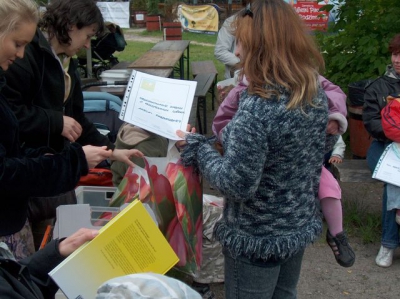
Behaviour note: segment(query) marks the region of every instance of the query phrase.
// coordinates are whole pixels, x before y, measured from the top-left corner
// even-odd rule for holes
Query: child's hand
[[[175,133],[181,138],[185,139],[188,132],[189,133],[196,133],[196,131],[195,127],[191,127],[190,124],[188,124],[186,130],[186,132],[179,130]],[[186,140],[180,140],[176,142],[176,146],[179,148],[185,146],[186,144]]]
[[[342,159],[341,158],[337,156],[334,156],[330,158],[328,162],[331,163],[342,163]]]
[[[339,133],[339,124],[337,120],[329,120],[328,123],[326,133],[330,135],[338,135]]]
[[[231,85],[227,86],[217,86],[217,89],[218,103],[221,104],[228,94],[234,87],[234,85]]]

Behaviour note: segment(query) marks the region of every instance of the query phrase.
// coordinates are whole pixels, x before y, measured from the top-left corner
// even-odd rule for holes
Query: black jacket
[[[46,147],[21,150],[19,142],[19,133],[17,120],[4,97],[0,96],[0,200],[1,204],[0,213],[0,236],[10,235],[21,230],[27,218],[28,200],[29,196],[52,196],[72,190],[76,185],[81,175],[87,174],[88,168],[84,152],[79,144],[73,143],[67,147],[59,154],[55,154],[53,150]],[[44,156],[43,153],[54,153],[53,155]]]
[[[48,275],[48,273],[60,263],[64,258],[59,253],[58,248],[59,240],[55,241],[52,241],[45,247],[30,257],[23,260],[19,263],[9,257],[7,253],[4,249],[0,248],[0,297],[3,299],[42,299],[53,298],[58,289],[56,285]]]
[[[63,115],[70,116],[81,124],[83,131],[81,137],[76,141],[82,145],[106,145],[111,148],[115,147],[107,138],[99,133],[96,128],[85,116],[83,110],[83,98],[79,76],[76,69],[76,64],[72,59],[68,72],[71,78],[71,91],[68,99],[64,102],[65,89],[64,74],[60,63],[53,53],[50,45],[39,29],[38,29],[31,43],[27,45],[24,58],[15,61],[6,73],[7,86],[3,88],[3,93],[9,102],[18,119],[20,127],[20,141],[28,147],[36,148],[42,146],[49,146],[58,152],[62,150],[67,142],[65,138],[61,135],[63,127]]]
[[[400,79],[390,75],[390,66],[385,74],[374,81],[367,87],[364,95],[363,120],[364,125],[366,129],[372,137],[380,141],[385,142],[391,141],[385,136],[382,126],[381,119],[381,110],[387,105],[386,97],[391,94],[400,92]]]

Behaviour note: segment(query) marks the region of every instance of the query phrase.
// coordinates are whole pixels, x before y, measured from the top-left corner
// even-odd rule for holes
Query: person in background
[[[240,59],[234,54],[236,42],[235,41],[235,37],[233,34],[231,26],[237,15],[238,14],[234,14],[226,19],[218,33],[216,44],[215,43],[214,55],[216,59],[225,65],[224,79],[232,78],[235,70],[240,61]],[[243,7],[250,1],[242,0]]]
[[[396,93],[388,96],[387,99],[388,104],[381,110],[382,122],[382,127],[384,132],[387,137],[396,144],[392,144],[393,149],[398,149],[396,153],[399,153],[400,145],[400,93]],[[397,224],[400,225],[400,187],[387,183],[387,210],[396,210],[396,215],[395,219]]]
[[[2,207],[0,211],[0,241],[6,244],[18,260],[28,256],[34,252],[32,233],[27,216],[29,196],[49,196],[58,194],[74,188],[81,175],[87,174],[88,168],[97,164],[111,155],[111,151],[107,151],[105,147],[83,146],[73,142],[58,153],[48,147],[42,147],[37,149],[21,148],[19,141],[19,129],[17,120],[4,96],[0,93],[0,124],[1,128],[0,141],[1,168],[0,175],[0,192],[2,200]],[[12,1],[0,0],[0,92],[6,84],[5,73],[16,59],[23,57],[25,48],[32,38],[35,32],[38,19],[38,10],[36,4],[29,0],[18,0]]]
[[[168,149],[168,139],[154,133],[144,130],[141,128],[128,123],[123,123],[118,132],[115,147],[118,149],[136,149],[143,153],[147,157],[166,157]],[[113,161],[110,168],[113,176],[112,181],[114,186],[118,186],[123,178],[129,166],[126,163],[118,161]],[[144,168],[145,166],[144,160],[140,157],[134,157],[130,159],[134,164]]]
[[[322,224],[316,202],[326,137],[325,133],[328,121],[328,108],[326,96],[318,83],[318,73],[323,69],[324,61],[313,39],[308,33],[302,20],[290,5],[281,0],[255,0],[238,14],[234,21],[235,37],[240,47],[236,51],[240,53],[240,67],[249,82],[247,89],[242,91],[238,111],[222,132],[223,156],[214,148],[214,141],[196,133],[176,132],[184,141],[180,141],[182,162],[186,165],[194,165],[209,183],[225,196],[223,218],[216,225],[214,233],[222,245],[225,259],[225,298],[257,299],[262,298],[296,298],[296,290],[305,248],[321,234]]]
[[[129,158],[140,153],[136,150],[116,149],[106,136],[102,135],[86,117],[83,111],[83,96],[76,64],[72,58],[80,49],[89,47],[91,38],[102,31],[104,25],[102,15],[94,0],[54,0],[48,5],[39,22],[39,27],[36,31],[32,41],[26,47],[26,52],[24,58],[15,61],[6,74],[7,84],[2,91],[18,119],[21,143],[26,147],[36,148],[47,146],[60,153],[69,143],[76,142],[81,145],[105,146],[113,151],[109,160],[116,160],[133,165]],[[48,222],[32,222],[35,233],[40,236],[35,239],[40,240]],[[76,201],[73,186],[66,194]]]
[[[385,135],[382,125],[382,119],[381,112],[387,104],[387,97],[392,94],[400,92],[400,33],[393,37],[389,43],[388,49],[391,54],[391,64],[387,66],[385,74],[374,81],[366,88],[364,96],[364,103],[362,116],[364,125],[369,134],[374,138],[367,152],[367,160],[369,168],[373,172],[380,157],[387,146],[393,141]],[[387,210],[387,192],[388,184],[384,184],[382,203],[382,229],[381,246],[375,261],[378,266],[383,267],[391,267],[395,249],[400,245],[399,234],[399,226],[396,221],[396,210]]]

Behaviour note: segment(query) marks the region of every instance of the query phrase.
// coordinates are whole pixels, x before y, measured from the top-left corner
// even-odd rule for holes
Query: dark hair
[[[400,34],[398,34],[393,37],[393,38],[389,43],[388,49],[390,53],[396,53],[394,54],[400,53]]]
[[[98,25],[97,34],[100,34],[104,29],[104,23],[102,15],[94,0],[53,0],[46,8],[46,10],[39,22],[39,28],[48,32],[50,38],[56,37],[59,42],[63,44],[70,44],[71,40],[69,35],[69,31],[74,24],[79,29],[95,24]]]

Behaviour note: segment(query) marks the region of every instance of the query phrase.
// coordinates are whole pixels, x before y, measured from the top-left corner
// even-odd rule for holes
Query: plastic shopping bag
[[[137,166],[129,167],[110,203],[111,206],[120,206],[137,198],[150,206],[154,213],[160,229],[178,256],[180,260],[175,268],[188,274],[194,275],[201,265],[202,253],[202,233],[203,229],[202,218],[202,190],[201,181],[199,175],[194,172],[192,167],[185,167],[181,164],[179,153],[173,145],[168,152],[167,157],[159,158],[152,158],[148,157],[144,158],[145,162],[145,168]]]

